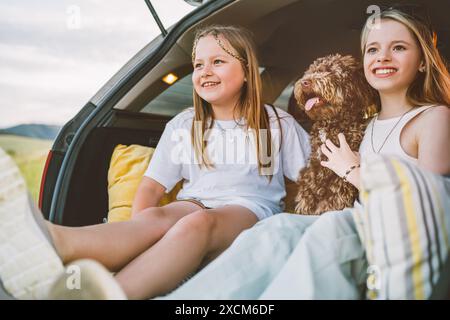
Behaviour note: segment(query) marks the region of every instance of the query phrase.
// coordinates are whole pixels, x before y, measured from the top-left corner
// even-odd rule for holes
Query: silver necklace
[[[213,123],[215,123],[221,132],[221,135],[224,137],[226,137],[226,129],[223,128],[217,120]],[[241,127],[242,125],[239,120],[239,122],[236,122],[235,126],[229,130],[235,130],[238,126]],[[234,137],[232,135],[229,139],[230,142],[232,142],[234,141]]]
[[[393,131],[400,122],[404,116],[412,110],[415,108],[413,107],[412,107],[405,112],[402,115],[389,132],[383,142],[379,149],[376,151],[374,147],[373,139],[374,127],[375,123],[378,119],[378,114],[372,123],[371,134],[371,145],[373,152],[378,154],[384,146],[389,137],[392,133]]]

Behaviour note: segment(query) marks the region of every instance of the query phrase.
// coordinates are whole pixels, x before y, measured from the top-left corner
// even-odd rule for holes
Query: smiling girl
[[[256,222],[281,211],[285,194],[284,176],[295,181],[309,154],[308,136],[290,115],[283,111],[264,105],[261,100],[261,81],[258,65],[250,35],[241,28],[227,26],[212,26],[200,31],[196,35],[192,53],[194,107],[180,113],[167,124],[136,194],[133,204],[131,221],[74,228],[46,223],[50,241],[45,239],[34,221],[32,209],[26,199],[26,187],[11,160],[0,149],[0,163],[6,171],[0,185],[0,277],[5,288],[17,298],[46,298],[54,279],[63,273],[62,264],[85,258],[95,259],[111,271],[118,272],[115,278],[128,299],[143,299],[166,293],[176,287],[183,280],[223,252],[243,230],[252,227]],[[93,298],[111,297],[117,286],[107,286],[107,278],[98,266],[83,271],[83,275],[91,274],[83,288],[99,292]],[[185,180],[176,201],[162,207],[157,206],[165,191],[169,192],[179,180]],[[51,293],[53,297],[83,297],[65,287],[65,281],[63,277]]]
[[[379,113],[372,119],[367,128],[358,154],[351,152],[344,137],[340,135],[340,147],[336,146],[328,139],[321,149],[329,159],[321,164],[331,169],[340,176],[344,176],[349,169],[355,167],[347,175],[348,180],[359,189],[360,185],[359,170],[360,157],[372,153],[377,153],[400,157],[424,169],[443,175],[450,175],[450,150],[448,142],[450,138],[450,76],[445,64],[436,47],[432,32],[415,19],[397,10],[388,10],[368,20],[363,30],[361,38],[361,48],[363,56],[365,77],[369,83],[379,93]]]

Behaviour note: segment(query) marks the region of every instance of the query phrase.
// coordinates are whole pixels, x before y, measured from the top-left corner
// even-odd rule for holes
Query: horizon
[[[59,127],[61,128],[65,125],[64,124],[60,125],[56,124],[40,123],[35,123],[37,122],[31,123],[32,122],[28,123],[24,123],[16,124],[11,126],[5,127],[0,127],[0,130],[10,129],[15,127],[22,126],[29,126],[33,125],[38,126],[55,127]]]

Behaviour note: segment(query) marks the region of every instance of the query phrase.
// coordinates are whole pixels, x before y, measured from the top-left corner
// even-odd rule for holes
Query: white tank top
[[[401,116],[384,120],[380,120],[373,118],[370,122],[367,127],[359,150],[361,157],[374,153],[373,149],[380,154],[395,156],[408,161],[416,165],[418,160],[408,155],[401,146],[400,141],[400,134],[404,126],[415,116],[433,106],[424,106],[420,107],[417,107],[405,114],[401,120]],[[373,128],[373,147],[371,139],[372,130]],[[389,134],[387,141],[383,144],[384,141]],[[388,133],[393,129],[392,134]],[[384,146],[379,150],[382,145]],[[397,123],[400,120],[398,124]]]

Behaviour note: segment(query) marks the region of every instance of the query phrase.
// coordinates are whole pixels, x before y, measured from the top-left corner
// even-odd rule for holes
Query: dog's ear
[[[312,125],[312,120],[311,120],[303,109],[299,107],[299,104],[295,96],[295,92],[293,91],[289,99],[288,104],[288,108],[287,110],[289,114],[293,116],[295,120],[299,123],[301,127],[307,131],[309,133],[311,129]]]
[[[364,116],[369,116],[373,115],[376,111],[376,107],[379,97],[377,91],[370,86],[365,77],[364,72],[362,66],[358,66],[354,73],[354,77],[353,81],[356,90],[356,95],[355,95],[358,99],[358,103],[365,107],[363,107]]]
[[[301,103],[300,99],[301,99],[302,92],[301,79],[299,79],[295,82],[294,86],[294,90],[293,92],[298,105],[302,104]]]
[[[359,114],[359,116],[365,116],[367,112],[367,107],[375,103],[375,95],[376,91],[369,85],[365,78],[362,64],[355,58],[351,55],[347,55],[339,57],[339,63],[345,71],[347,75],[347,80],[342,88],[343,89],[344,101],[352,100],[353,107],[351,112],[355,112]]]

